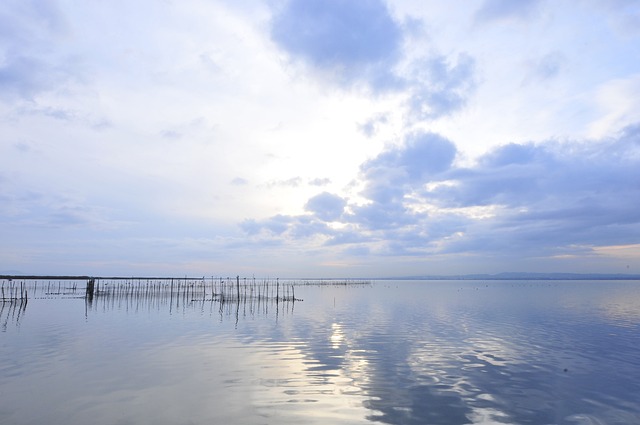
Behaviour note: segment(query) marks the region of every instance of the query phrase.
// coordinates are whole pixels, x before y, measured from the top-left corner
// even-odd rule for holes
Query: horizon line
[[[240,275],[230,276],[215,275],[203,276],[127,276],[69,275],[6,274],[0,274],[0,279],[5,280],[23,279],[28,280],[46,279],[55,280],[87,280],[91,279],[114,280],[124,280],[128,279],[139,280],[163,280],[182,279],[186,280],[231,279],[246,279],[321,280],[344,280],[348,281],[365,280],[533,280],[640,280],[640,274],[626,273],[585,273],[563,272],[502,272],[494,274],[484,273],[471,273],[455,275],[423,275],[375,277],[275,277],[268,276],[260,277],[253,276],[249,277]]]

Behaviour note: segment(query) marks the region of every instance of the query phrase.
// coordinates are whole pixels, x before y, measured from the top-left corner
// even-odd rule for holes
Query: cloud
[[[325,240],[333,234],[333,230],[328,227],[326,223],[311,216],[295,216],[277,215],[263,220],[247,219],[240,223],[240,227],[246,234],[252,238],[249,242],[262,246],[284,245],[293,241],[300,240],[306,240],[316,236],[320,236]]]
[[[378,114],[375,116],[370,118],[363,123],[359,125],[359,130],[368,137],[374,136],[377,132],[379,127],[387,123],[388,122],[388,118],[386,114]]]
[[[305,210],[309,211],[324,221],[333,221],[339,219],[343,213],[346,204],[346,200],[337,195],[326,192],[322,192],[308,200],[305,206]]]
[[[235,177],[235,178],[231,180],[231,184],[235,186],[243,186],[248,184],[248,180],[244,179],[246,178],[239,177]]]
[[[267,188],[274,188],[278,187],[285,188],[296,188],[304,185],[305,183],[310,186],[325,186],[331,183],[331,179],[327,178],[314,178],[305,180],[300,177],[292,177],[292,178],[281,180],[273,180],[266,183]]]
[[[161,137],[165,139],[173,140],[177,140],[183,137],[183,136],[180,132],[173,130],[163,130],[161,133]]]
[[[271,188],[274,187],[297,187],[301,185],[303,181],[301,177],[294,177],[284,180],[274,180],[267,183],[267,187]]]
[[[30,152],[32,149],[32,145],[26,142],[22,141],[20,142],[14,143],[13,145],[18,152],[22,153],[26,153]],[[0,181],[2,181],[1,177]]]
[[[0,69],[0,93],[4,99],[10,96],[31,97],[33,93],[38,91],[42,88],[48,86],[48,77],[46,73],[44,64],[32,58],[25,57],[14,54],[5,56],[6,63]]]
[[[308,201],[306,209],[321,221],[338,221],[343,224],[339,231],[318,225],[312,232],[299,232],[313,221],[301,222],[299,216],[289,217],[286,226],[298,227],[296,234],[322,235],[324,246],[341,246],[353,252],[368,251],[375,255],[407,256],[458,253],[478,255],[496,255],[553,256],[578,252],[595,254],[594,247],[636,243],[640,235],[640,218],[637,213],[637,200],[640,196],[640,125],[627,128],[615,137],[593,142],[567,144],[551,141],[541,144],[509,144],[492,149],[471,166],[454,166],[456,149],[452,142],[434,133],[412,134],[402,146],[389,148],[361,166],[362,202],[356,203],[328,193],[317,195]],[[279,234],[286,234],[287,230],[281,227]]]
[[[0,65],[0,99],[9,100],[16,98],[30,99],[40,92],[52,89],[69,77],[70,73],[67,68],[72,61],[68,58],[62,61],[52,55],[54,41],[65,32],[65,23],[54,2],[33,0],[22,2],[20,7],[12,7],[0,9],[0,35],[4,41],[0,49],[0,54],[3,59]]]
[[[376,180],[381,183],[390,182],[396,185],[406,182],[422,181],[428,177],[445,171],[451,166],[456,154],[456,146],[450,141],[436,133],[414,133],[406,137],[404,146],[390,149],[382,153],[375,158],[363,164],[360,171],[367,176],[367,180],[372,181]]]
[[[475,71],[475,61],[469,55],[461,54],[456,58],[455,62],[444,56],[438,55],[413,62],[410,67],[407,83],[412,87],[411,93],[407,102],[412,119],[419,120],[437,118],[451,113],[463,107],[467,98],[475,87],[474,75]]]
[[[613,79],[602,84],[595,92],[595,98],[597,106],[600,111],[597,119],[590,123],[590,132],[598,138],[610,133],[614,129],[626,127],[640,120],[640,73],[636,73],[625,78]]]
[[[321,235],[322,243],[328,246],[346,245],[349,249],[359,252],[366,251],[387,255],[414,255],[429,243],[431,234],[441,234],[439,229],[428,230],[434,223],[424,223],[424,217],[412,211],[405,202],[405,196],[420,188],[423,183],[448,170],[451,166],[456,154],[455,146],[448,140],[436,134],[430,133],[416,133],[408,137],[402,147],[391,148],[363,164],[360,171],[364,184],[362,194],[369,202],[364,205],[350,204],[350,213],[344,212],[347,202],[344,198],[325,192],[310,199],[305,207],[317,220],[300,220],[301,216],[289,217],[289,231],[280,227],[285,220],[280,216],[275,217],[278,231],[273,232],[274,223],[270,219],[257,223],[251,221],[248,234],[256,234],[265,231],[276,233],[278,237],[296,234],[303,234],[315,237]],[[342,230],[336,230],[324,225],[318,227],[318,220],[325,222],[340,220],[345,226]]]
[[[343,88],[364,87],[375,93],[403,93],[407,96],[406,106],[409,112],[407,119],[411,122],[444,116],[460,109],[475,86],[475,60],[467,54],[459,54],[451,57],[432,53],[407,58],[403,45],[405,38],[413,34],[419,23],[413,19],[401,24],[392,16],[384,3],[379,0],[350,1],[342,0],[291,0],[275,13],[272,21],[271,36],[276,45],[289,55],[294,62],[303,64],[323,81],[329,81]],[[361,129],[367,136],[373,136],[378,124],[385,121],[379,116],[362,124]]]
[[[331,183],[331,179],[327,178],[315,178],[308,181],[309,185],[314,186],[323,186],[327,185]]]
[[[49,194],[33,191],[19,192],[9,184],[0,198],[2,205],[0,209],[0,224],[7,225],[16,230],[21,231],[27,228],[35,228],[40,230],[55,229],[64,229],[79,228],[86,231],[98,229],[113,229],[119,225],[118,221],[108,218],[108,208],[91,205],[86,201],[80,200],[61,194]]]
[[[533,82],[533,83],[545,81],[555,78],[561,71],[566,59],[562,53],[558,51],[552,51],[539,58],[530,61],[527,65],[529,70],[528,74],[525,78],[525,82]]]
[[[249,219],[243,221],[240,225],[245,232],[250,235],[255,235],[263,231],[266,231],[274,235],[280,235],[286,231],[291,223],[295,222],[295,218],[281,215],[276,215],[266,220],[260,221]]]
[[[94,223],[94,213],[91,209],[84,207],[71,207],[63,206],[50,213],[47,220],[50,225],[55,227],[82,226],[89,225]]]
[[[540,2],[540,0],[485,0],[482,6],[476,11],[476,20],[481,21],[505,20],[514,19],[523,19],[528,18]]]
[[[640,8],[637,2],[622,0],[612,0],[610,1],[596,1],[597,6],[601,7],[609,16],[609,24],[613,30],[625,36],[637,36],[640,32]]]
[[[363,73],[373,80],[387,80],[389,67],[394,62],[400,51],[402,36],[401,28],[390,15],[385,4],[379,0],[364,0],[355,2],[344,0],[290,0],[273,16],[271,35],[274,41],[293,58],[309,65],[313,68],[332,74],[341,83],[349,85],[361,78]]]

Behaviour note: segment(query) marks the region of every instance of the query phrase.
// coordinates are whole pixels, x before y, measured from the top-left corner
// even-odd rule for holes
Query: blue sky
[[[631,0],[513,1],[335,0],[145,1],[6,0],[0,6],[0,273],[124,275],[388,276],[426,274],[493,273],[504,271],[640,273],[640,2]]]

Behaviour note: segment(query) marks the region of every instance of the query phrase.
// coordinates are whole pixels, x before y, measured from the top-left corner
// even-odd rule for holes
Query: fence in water
[[[0,330],[4,332],[7,328],[9,321],[19,323],[21,316],[24,315],[28,301],[29,296],[26,283],[22,281],[17,282],[12,279],[3,279],[0,284]]]
[[[11,279],[2,280],[0,286],[0,302],[5,303],[28,303],[28,293],[27,286],[25,281],[16,281],[10,278]]]
[[[186,278],[143,278],[39,277],[10,277],[2,276],[0,280],[0,324],[5,331],[7,324],[12,321],[18,324],[26,309],[28,299],[44,300],[51,299],[85,299],[86,312],[97,309],[104,311],[115,309],[137,312],[144,310],[156,310],[167,309],[171,311],[187,308],[215,311],[224,316],[235,317],[246,315],[292,312],[296,301],[303,301],[296,297],[296,288],[310,286],[328,286],[369,285],[370,281],[358,280],[317,279],[292,280],[244,278],[237,277]]]
[[[295,297],[295,289],[292,283],[281,283],[279,279],[249,279],[237,277],[233,278],[163,278],[147,279],[143,278],[121,279],[109,279],[91,278],[87,280],[85,295],[88,300],[101,297],[118,298],[126,297],[131,298],[167,297],[191,301],[214,300],[223,303],[236,303],[251,300],[269,300],[275,302],[288,302],[303,301]]]

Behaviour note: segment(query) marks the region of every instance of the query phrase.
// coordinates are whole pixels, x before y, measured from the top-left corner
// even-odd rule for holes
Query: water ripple
[[[595,286],[506,283],[452,282],[438,283],[379,284],[361,288],[302,288],[295,293],[306,300],[290,310],[235,305],[216,310],[211,303],[188,303],[175,306],[157,302],[140,307],[130,301],[85,307],[83,300],[35,300],[23,313],[18,326],[7,326],[0,348],[0,422],[16,424],[147,423],[309,423],[470,424],[617,424],[640,423],[640,343],[635,286],[622,285],[608,291]]]

